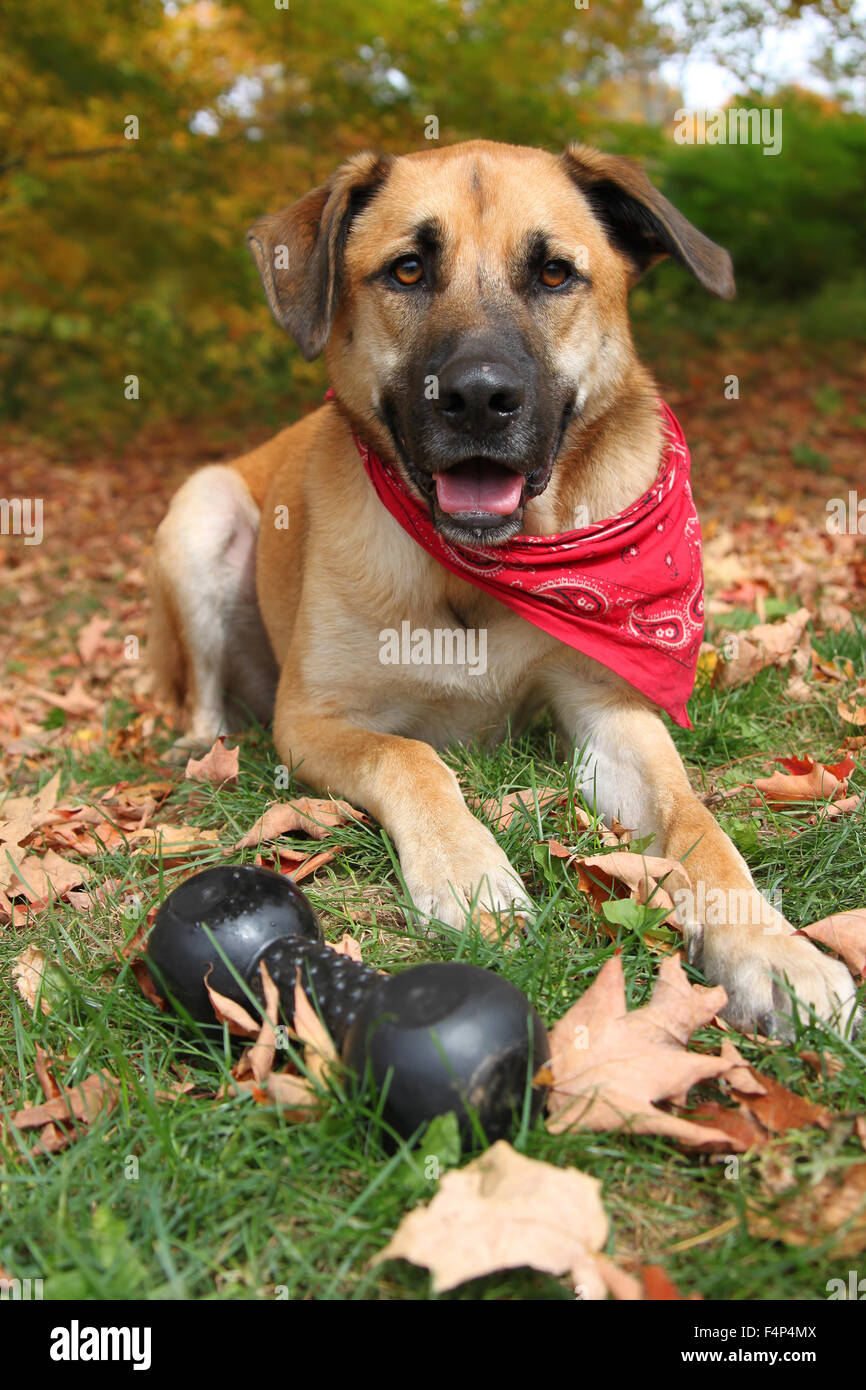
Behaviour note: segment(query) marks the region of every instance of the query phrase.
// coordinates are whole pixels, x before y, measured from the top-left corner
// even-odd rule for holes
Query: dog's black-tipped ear
[[[278,323],[295,338],[307,361],[321,353],[328,340],[340,295],[343,251],[352,221],[382,186],[388,175],[394,157],[367,152],[352,157],[325,183],[285,210],[262,217],[248,230],[247,241],[261,276],[270,306]]]
[[[657,190],[637,163],[624,157],[608,155],[585,145],[571,145],[562,156],[567,171],[605,227],[612,241],[633,263],[637,277],[652,264],[669,255],[689,270],[706,290],[723,299],[733,299],[735,288],[732,263],[728,253],[700,232]]]

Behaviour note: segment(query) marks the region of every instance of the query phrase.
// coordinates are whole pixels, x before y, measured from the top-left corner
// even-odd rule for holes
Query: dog
[[[395,843],[408,892],[422,917],[461,929],[472,911],[532,914],[524,884],[491,832],[472,814],[438,750],[454,741],[499,740],[547,707],[568,748],[579,750],[582,787],[598,812],[652,838],[651,852],[683,862],[693,885],[722,905],[712,916],[682,909],[689,958],[727,992],[726,1019],[741,1029],[791,1035],[795,999],[821,1019],[847,1028],[855,1012],[855,987],[847,969],[801,936],[760,894],[742,857],[694,792],[655,701],[609,665],[561,640],[430,554],[383,503],[366,465],[372,458],[448,555],[492,564],[522,537],[553,537],[618,516],[653,491],[666,445],[656,386],[632,346],[627,303],[629,289],[651,265],[671,256],[714,296],[735,294],[730,257],[678,213],[635,162],[578,145],[556,154],[482,140],[400,156],[359,153],[295,205],[260,219],[247,236],[273,313],[309,361],[324,352],[334,398],[230,465],[203,466],[180,488],[156,534],[151,563],[151,659],[161,689],[186,713],[181,750],[207,745],[247,715],[270,720],[278,755],[310,785],[371,812]],[[485,633],[485,668],[427,660],[383,663],[383,632]]]

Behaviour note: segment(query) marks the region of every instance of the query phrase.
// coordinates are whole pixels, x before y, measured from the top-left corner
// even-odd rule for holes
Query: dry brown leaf
[[[116,1102],[119,1082],[105,1070],[89,1076],[78,1086],[69,1088],[56,1097],[36,1106],[26,1107],[15,1113],[11,1118],[11,1122],[16,1128],[25,1129],[43,1126],[53,1121],[65,1122],[72,1120],[89,1123],[104,1109],[110,1110]]]
[[[771,1134],[785,1133],[793,1129],[805,1128],[815,1125],[827,1129],[832,1121],[832,1114],[825,1108],[791,1091],[773,1078],[762,1074],[757,1078],[764,1094],[737,1090],[733,1085],[730,1092]]]
[[[799,801],[824,801],[837,800],[846,793],[848,781],[847,776],[839,776],[836,769],[832,769],[810,759],[788,761],[798,766],[803,770],[792,773],[775,772],[768,778],[755,778],[752,784],[771,804]]]
[[[72,682],[68,691],[64,695],[60,691],[31,686],[27,687],[28,693],[52,707],[57,707],[74,717],[91,714],[100,708],[100,702],[87,694],[80,678],[76,677]]]
[[[499,1270],[527,1266],[559,1277],[567,1273],[582,1298],[604,1299],[609,1283],[597,1258],[606,1243],[609,1226],[600,1195],[601,1182],[573,1168],[560,1168],[520,1155],[503,1139],[465,1167],[445,1172],[433,1201],[406,1214],[386,1247],[374,1257],[373,1264],[400,1258],[431,1269],[434,1291],[438,1293]]]
[[[854,725],[860,727],[866,726],[866,706],[859,705],[852,707],[841,700],[837,701],[837,710],[841,718],[846,722]]]
[[[35,1061],[34,1065],[37,1077],[47,1100],[58,1098],[62,1093],[60,1088],[53,1074],[51,1060],[40,1046],[36,1044],[35,1051]]]
[[[854,1257],[866,1249],[866,1163],[860,1163],[823,1178],[814,1186],[798,1189],[784,1196],[771,1210],[751,1204],[747,1209],[747,1224],[750,1234],[761,1239],[779,1240],[794,1247],[811,1246],[829,1239],[831,1243],[831,1253],[836,1258]]]
[[[279,844],[274,847],[276,871],[290,878],[297,883],[313,874],[321,867],[333,861],[342,850],[342,846],[335,846],[323,849],[309,856]],[[256,855],[256,865],[264,862],[261,855]]]
[[[731,1141],[729,1147],[737,1152],[762,1147],[769,1142],[769,1136],[766,1130],[760,1126],[742,1105],[735,1107],[724,1106],[717,1102],[703,1102],[698,1108],[688,1112],[689,1121],[698,1125],[704,1125],[715,1131],[720,1131],[727,1135]]]
[[[131,848],[136,852],[161,857],[167,862],[175,862],[189,852],[204,847],[216,844],[219,838],[218,831],[214,829],[204,829],[186,824],[177,825],[163,824],[155,827],[145,827],[130,833],[128,839]]]
[[[639,1272],[643,1285],[645,1299],[649,1301],[675,1301],[682,1300],[684,1296],[670,1278],[664,1268],[659,1265],[645,1265],[640,1268]]]
[[[835,819],[845,815],[851,814],[859,807],[861,800],[860,795],[855,795],[824,804],[817,813],[809,817],[809,823],[813,825],[824,819]]]
[[[866,907],[831,915],[801,929],[799,933],[826,946],[843,959],[855,976],[866,977]]]
[[[52,896],[62,898],[72,889],[88,881],[92,873],[85,866],[65,860],[52,849],[43,856],[29,855],[21,859],[9,882],[8,892],[10,896],[24,895],[32,904],[44,904],[50,901]]]
[[[837,631],[854,628],[854,620],[851,611],[842,605],[831,600],[825,599],[820,602],[818,613],[821,623],[826,627]]]
[[[473,805],[489,820],[496,829],[503,830],[509,828],[516,814],[527,815],[534,822],[536,814],[536,802],[540,813],[555,800],[566,801],[566,794],[560,789],[548,786],[540,786],[534,790],[529,789],[517,790],[506,794],[500,799],[489,799],[482,802],[475,801]],[[587,828],[590,822],[586,816]]]
[[[301,832],[319,840],[324,840],[333,828],[366,818],[346,802],[302,797],[289,802],[277,803],[271,806],[235,844],[233,849],[254,848],[262,842],[275,840],[282,835]]]
[[[666,1100],[682,1105],[692,1084],[723,1074],[731,1068],[731,1058],[689,1052],[686,1045],[696,1029],[706,1025],[728,1000],[724,989],[690,985],[677,955],[662,961],[650,1004],[628,1012],[621,957],[617,954],[606,962],[594,983],[554,1027],[550,1034],[552,1087],[548,1100],[549,1131],[626,1129],[636,1133],[664,1134],[692,1147],[731,1149],[732,1141],[727,1133],[691,1123],[689,1119],[657,1109],[655,1102]]]
[[[763,1080],[742,1057],[737,1049],[729,1039],[723,1039],[720,1056],[722,1060],[728,1063],[728,1068],[724,1074],[725,1084],[744,1096],[756,1095],[761,1096],[767,1093]]]
[[[314,1088],[305,1077],[284,1071],[279,1073],[271,1073],[268,1078],[267,1087],[268,1095],[274,1102],[288,1111],[290,1118],[301,1119],[313,1119],[320,1108],[320,1100]]]
[[[45,955],[36,945],[30,945],[21,952],[13,964],[12,975],[17,991],[32,1011],[35,1011],[37,997],[44,973],[45,965]],[[51,1010],[47,1000],[43,997],[40,1002],[43,1015],[49,1015]]]
[[[111,626],[111,621],[94,614],[79,633],[76,645],[78,654],[83,664],[89,666],[102,651],[111,652],[112,648],[110,643],[105,640],[106,634]]]
[[[346,955],[351,959],[361,963],[363,962],[362,952],[360,944],[353,936],[348,933],[344,933],[339,942],[335,943],[329,942],[327,943],[336,953]]]
[[[205,978],[205,984],[209,998],[218,1022],[225,1022],[231,1035],[255,1039],[260,1035],[261,1023],[254,1018],[238,1003],[214,990]]]
[[[75,1131],[68,1128],[64,1129],[51,1120],[43,1127],[38,1140],[30,1150],[31,1156],[36,1156],[41,1153],[51,1155],[66,1150],[75,1137]]]
[[[796,656],[799,647],[803,655],[808,655],[809,637],[805,630],[811,614],[805,607],[795,613],[775,622],[761,624],[741,631],[721,633],[716,642],[724,656],[727,644],[733,653],[730,659],[720,659],[713,672],[713,683],[718,687],[727,689],[741,684],[751,679],[760,671],[769,666],[784,666]]]
[[[185,779],[198,783],[207,783],[219,786],[237,783],[239,776],[239,746],[229,750],[225,746],[225,736],[220,736],[206,754],[199,760],[189,758],[184,773]]]
[[[805,682],[801,676],[795,673],[790,678],[785,689],[785,697],[798,703],[807,703],[815,698],[815,692],[812,686]]]
[[[60,775],[58,770],[38,792],[32,795],[6,799],[0,808],[0,840],[12,844],[19,844],[38,827],[53,810],[56,805],[59,793]]]
[[[813,1068],[819,1076],[833,1077],[842,1074],[845,1070],[845,1063],[838,1055],[825,1051],[820,1052],[812,1051],[804,1051],[799,1054],[800,1058]]]
[[[304,1060],[308,1070],[320,1085],[324,1085],[328,1072],[340,1061],[339,1054],[327,1029],[309,1001],[301,985],[299,967],[294,991],[292,1032],[305,1045]]]
[[[689,890],[690,881],[687,871],[679,861],[620,850],[601,855],[581,856],[568,849],[555,840],[547,841],[551,854],[568,859],[568,868],[577,874],[579,889],[590,897],[597,910],[619,890],[625,889],[633,900],[666,909],[666,922],[679,927],[673,895],[679,890]]]
[[[855,1132],[861,1143],[862,1147],[866,1150],[866,1115],[858,1115],[855,1120]]]
[[[249,1066],[256,1081],[259,1085],[265,1084],[273,1068],[276,1052],[276,1027],[278,1022],[280,999],[279,992],[263,959],[259,965],[265,1000],[265,1014],[256,1040],[248,1051]]]
[[[167,1007],[166,1002],[155,986],[144,959],[136,959],[131,962],[130,969],[144,996],[159,1009],[164,1012]]]

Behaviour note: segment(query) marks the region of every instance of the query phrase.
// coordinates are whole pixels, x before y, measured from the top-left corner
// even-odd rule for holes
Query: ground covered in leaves
[[[30,438],[11,439],[0,451],[0,496],[44,498],[43,543],[3,537],[0,855],[0,1162],[4,1195],[0,1271],[45,1281],[45,1297],[590,1298],[595,1297],[826,1298],[829,1278],[846,1279],[866,1246],[866,1055],[862,1040],[842,1039],[803,1016],[793,1044],[744,1037],[719,1024],[717,995],[675,959],[680,938],[670,910],[681,867],[645,860],[626,827],[600,825],[573,794],[573,770],[542,722],[513,747],[452,752],[451,764],[527,881],[540,913],[519,939],[501,940],[489,921],[455,934],[420,935],[389,844],[371,821],[303,798],[303,786],[281,787],[267,730],[250,729],[233,756],[185,772],[164,761],[172,733],[149,693],[144,657],[146,547],[168,497],[192,464],[228,454],[263,437],[260,429],[233,441],[199,425],[140,440],[121,454],[70,459]],[[696,496],[705,527],[709,625],[692,712],[695,730],[675,734],[700,789],[786,916],[863,975],[866,959],[863,750],[866,745],[866,558],[856,513],[866,407],[860,362],[840,356],[817,365],[786,346],[751,356],[732,343],[665,362],[657,371],[692,444]],[[228,859],[265,862],[303,880],[332,944],[387,970],[423,960],[464,958],[500,971],[529,994],[554,1034],[550,1114],[482,1156],[461,1155],[453,1125],[437,1122],[415,1151],[383,1142],[367,1101],[352,1095],[310,1018],[285,1055],[274,1045],[273,1019],[227,1020],[221,1045],[186,1034],[142,992],[136,948],[155,902],[193,869]],[[827,526],[837,500],[850,512],[845,533]],[[723,396],[727,375],[739,377],[739,400]]]

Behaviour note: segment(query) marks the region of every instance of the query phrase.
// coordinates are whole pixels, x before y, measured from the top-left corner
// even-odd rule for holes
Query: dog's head
[[[727,299],[735,293],[729,256],[690,224],[657,190],[634,162],[575,145],[560,157],[533,149],[480,141],[398,157],[361,154],[342,165],[328,182],[286,210],[260,219],[248,235],[274,315],[311,359],[324,350],[337,398],[373,448],[397,461],[410,485],[426,500],[441,533],[467,545],[501,544],[521,530],[526,500],[544,491],[568,434],[609,409],[635,361],[626,307],[628,290],[645,269],[667,255],[676,258],[709,292]]]

